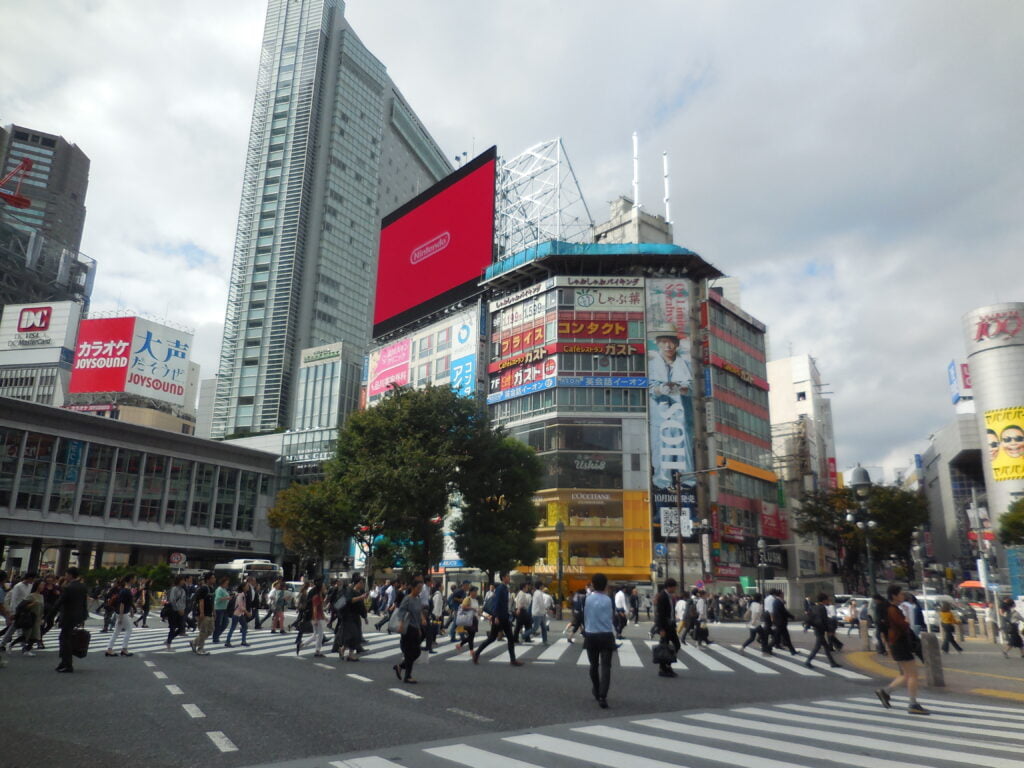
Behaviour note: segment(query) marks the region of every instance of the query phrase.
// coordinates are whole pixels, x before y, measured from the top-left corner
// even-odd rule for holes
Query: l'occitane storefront
[[[649,496],[645,491],[585,489],[554,489],[539,492],[534,501],[543,512],[536,540],[544,546],[544,556],[535,566],[521,570],[554,580],[557,576],[559,537],[555,527],[560,521],[565,527],[561,536],[563,577],[566,591],[585,585],[595,573],[603,572],[613,581],[646,581],[650,580],[651,545]]]

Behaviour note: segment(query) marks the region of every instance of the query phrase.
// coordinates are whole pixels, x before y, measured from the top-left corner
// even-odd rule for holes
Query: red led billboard
[[[111,318],[82,320],[79,325],[75,356],[69,388],[70,393],[124,392],[132,348],[132,343],[135,325],[135,316]]]
[[[472,294],[492,258],[494,233],[496,146],[485,152],[382,220],[372,334],[377,337],[429,312]]]

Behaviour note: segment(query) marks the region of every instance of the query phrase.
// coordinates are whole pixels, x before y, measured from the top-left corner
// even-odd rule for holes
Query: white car
[[[926,626],[933,632],[939,632],[941,628],[938,613],[940,607],[947,602],[952,605],[954,614],[963,622],[963,618],[960,616],[960,612],[957,608],[955,599],[949,595],[938,595],[929,593],[927,598],[922,594],[916,594],[915,596],[918,602],[922,607],[924,614]]]

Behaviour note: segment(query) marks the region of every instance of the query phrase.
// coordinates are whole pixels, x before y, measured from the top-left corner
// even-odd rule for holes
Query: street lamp
[[[764,575],[764,569],[766,562],[767,545],[764,538],[757,539],[758,557],[757,567],[758,571],[759,591],[763,598],[765,592]]]
[[[557,570],[558,592],[558,619],[562,621],[563,615],[563,602],[564,600],[562,578],[563,580],[563,564],[562,539],[565,529],[564,521],[558,520],[555,525],[555,531],[557,535]]]
[[[856,527],[864,532],[870,596],[877,594],[872,551],[871,547],[870,532],[878,525],[875,521],[869,519],[866,502],[871,490],[872,484],[868,472],[858,464],[851,476],[850,486],[854,493],[858,506],[858,514],[847,513],[847,522],[854,523]]]

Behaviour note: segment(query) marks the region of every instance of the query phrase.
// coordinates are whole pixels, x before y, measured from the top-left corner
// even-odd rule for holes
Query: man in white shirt
[[[15,631],[13,618],[21,602],[27,598],[32,591],[32,585],[37,577],[36,573],[26,573],[19,582],[12,587],[4,602],[10,613],[11,618],[8,626],[0,641],[0,650],[6,651]]]
[[[614,602],[614,627],[617,640],[623,640],[622,632],[628,622],[628,600],[626,595],[625,588],[621,588],[615,593]]]
[[[533,643],[529,638],[532,624],[531,619],[532,596],[530,583],[526,582],[521,587],[515,598],[515,606],[514,641],[517,645],[521,641],[527,644]]]
[[[541,635],[543,645],[548,646],[548,615],[552,605],[552,598],[546,591],[546,587],[541,581],[535,583],[531,607],[532,623],[531,634],[539,630]]]

